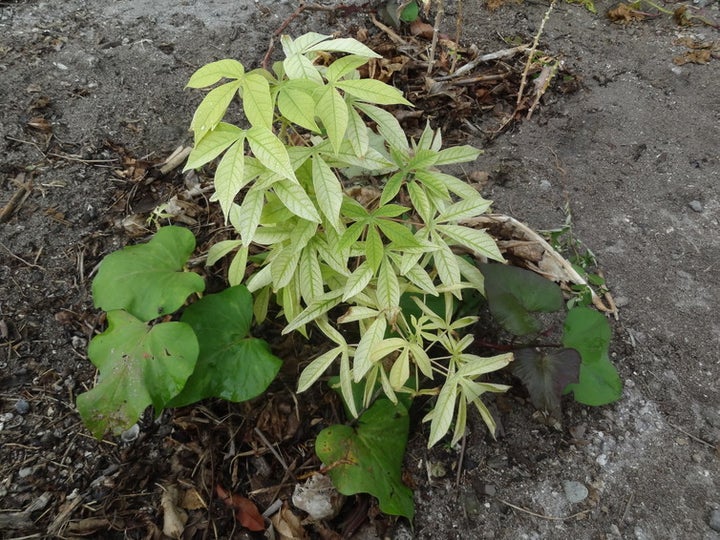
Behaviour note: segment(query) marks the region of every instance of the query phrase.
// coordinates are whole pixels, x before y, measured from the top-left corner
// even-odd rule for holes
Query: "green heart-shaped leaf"
[[[540,324],[531,313],[535,312],[553,312],[563,309],[563,301],[562,292],[559,286],[553,282],[531,271],[514,266],[498,264],[481,264],[480,269],[485,278],[485,292],[490,311],[501,326],[514,335],[521,336],[538,332],[540,328]]]
[[[400,515],[412,520],[414,514],[413,493],[401,480],[402,465],[409,428],[409,421],[406,407],[401,402],[396,405],[387,399],[378,399],[358,420],[357,426],[333,425],[323,430],[316,439],[316,454],[329,469],[329,474],[337,490],[344,495],[352,495],[358,493],[369,493],[378,499],[381,510],[386,514]]]
[[[107,313],[108,328],[92,340],[88,349],[88,356],[100,371],[99,381],[93,389],[78,396],[77,407],[85,423],[95,437],[101,437],[109,430],[117,434],[132,426],[151,403],[158,414],[165,406],[169,400],[178,394],[194,369],[198,354],[198,342],[190,325],[178,322],[161,323],[151,327],[123,310],[115,310]]]
[[[238,285],[227,289],[220,293],[206,296],[186,309],[181,320],[192,328],[197,336],[199,344],[199,355],[195,370],[188,380],[183,390],[169,405],[177,407],[189,404],[211,397],[217,397],[236,402],[248,400],[264,392],[275,377],[283,362],[271,353],[269,346],[264,340],[248,337],[253,313],[252,298],[245,285]]]
[[[582,361],[578,383],[568,385],[565,389],[565,393],[573,392],[576,400],[581,403],[594,406],[604,405],[615,401],[622,396],[622,383],[619,376],[608,355],[611,336],[611,329],[605,317],[600,313],[592,309],[584,307],[576,307],[569,311],[564,324],[563,346],[576,349],[580,353]]]
[[[190,294],[204,291],[204,280],[195,273],[181,271],[195,247],[195,239],[190,231],[182,227],[170,226],[161,228],[149,243],[126,247],[105,257],[92,284],[92,289],[95,306],[106,311],[123,309],[143,321],[148,321],[173,312],[180,308]]]

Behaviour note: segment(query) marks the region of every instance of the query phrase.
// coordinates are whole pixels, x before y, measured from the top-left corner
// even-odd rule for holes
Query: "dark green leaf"
[[[188,380],[183,391],[169,404],[174,407],[187,405],[211,397],[217,397],[236,402],[248,400],[264,392],[275,377],[281,366],[281,360],[272,354],[268,345],[264,340],[248,337],[252,316],[252,297],[245,286],[239,285],[227,289],[220,293],[206,296],[189,307],[183,314],[182,321],[191,326],[197,336],[199,344],[199,355],[195,370]]]
[[[534,333],[540,330],[540,326],[533,316],[532,312],[549,312],[558,311],[563,308],[563,301],[562,292],[559,286],[553,282],[533,272],[515,266],[496,264],[481,264],[480,269],[485,277],[485,292],[491,313],[506,330],[518,336]]]
[[[526,348],[514,352],[514,360],[511,365],[513,374],[523,382],[529,393],[533,405],[538,409],[548,411],[554,418],[559,418],[561,406],[560,401],[564,389],[569,384],[578,382],[581,361],[579,353],[573,349],[550,349]]]

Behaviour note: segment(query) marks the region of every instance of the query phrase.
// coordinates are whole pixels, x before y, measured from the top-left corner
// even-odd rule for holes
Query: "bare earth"
[[[486,151],[472,169],[490,173],[485,192],[497,209],[542,230],[560,227],[571,210],[574,235],[594,252],[621,312],[614,326],[613,358],[626,385],[622,401],[596,410],[567,403],[561,432],[537,423],[519,391],[495,406],[503,430],[497,441],[487,438],[479,420],[472,423],[458,477],[459,450],[440,445],[427,451],[419,426],[407,452],[406,476],[415,486],[417,513],[413,529],[402,523],[385,531],[390,538],[719,539],[720,535],[720,303],[720,153],[719,32],[708,25],[679,27],[668,16],[622,26],[564,2],[553,11],[539,45],[545,52],[561,56],[582,87],[575,93],[548,92],[533,117],[493,140],[468,139]],[[96,443],[82,427],[73,405],[76,394],[91,386],[95,371],[85,356],[87,341],[100,326],[88,292],[92,271],[103,255],[134,240],[119,223],[128,213],[147,213],[173,190],[167,180],[143,184],[143,160],[155,164],[190,139],[186,130],[201,94],[182,90],[192,71],[206,62],[232,56],[251,68],[260,65],[272,34],[298,5],[287,1],[53,0],[0,2],[0,209],[15,197],[20,204],[0,227],[0,538],[75,537],[160,538],[162,487],[181,466],[169,463],[172,420],[159,426],[149,418],[137,440]],[[490,13],[479,0],[464,0],[463,41],[486,53],[508,47],[499,37],[533,39],[547,6],[543,3],[510,4]],[[284,31],[295,36],[310,30],[351,35],[362,25],[375,32],[366,9],[332,12],[307,10]],[[197,525],[187,538],[246,538],[208,486],[197,485],[208,509],[194,509]],[[674,64],[672,59],[689,51],[679,38],[716,43],[708,64]],[[446,0],[446,31],[454,33],[458,3]],[[218,456],[229,452],[228,431],[214,433]],[[242,473],[256,474],[250,465],[232,476],[237,490],[249,490]],[[717,1],[703,3],[706,14],[720,21]],[[228,475],[228,463],[216,463],[213,474]],[[195,443],[190,436],[180,442],[189,448]],[[22,191],[21,182],[32,182],[32,190]],[[269,453],[264,463],[279,467]],[[367,526],[358,534],[375,537]],[[610,6],[599,0],[601,14]]]

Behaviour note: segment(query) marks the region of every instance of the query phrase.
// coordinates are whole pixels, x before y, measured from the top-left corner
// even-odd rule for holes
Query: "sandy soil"
[[[571,211],[573,232],[596,256],[620,309],[612,355],[626,385],[622,401],[596,410],[568,404],[561,432],[537,423],[519,391],[495,406],[503,430],[497,441],[487,439],[477,419],[471,428],[458,476],[459,450],[441,446],[427,452],[421,433],[411,442],[405,469],[415,488],[418,511],[413,530],[401,523],[385,533],[391,537],[444,538],[638,538],[720,538],[720,319],[717,315],[720,253],[720,103],[717,50],[720,34],[706,24],[679,28],[668,16],[619,26],[576,5],[558,4],[541,39],[541,49],[562,59],[582,85],[575,93],[548,92],[534,116],[490,142],[483,136],[469,140],[486,151],[472,168],[490,173],[486,191],[498,209],[543,230],[561,226]],[[208,61],[231,56],[256,67],[266,53],[270,36],[296,7],[296,2],[203,0],[178,2],[48,0],[0,2],[0,208],[17,196],[18,207],[0,227],[0,538],[73,537],[159,538],[161,486],[178,478],[178,444],[190,449],[195,441],[170,437],[179,417],[146,422],[137,440],[94,442],[84,430],[74,410],[74,396],[92,383],[94,372],[85,355],[87,341],[99,324],[88,293],[92,270],[103,255],[133,240],[119,223],[130,213],[145,213],[183,186],[181,175],[161,177],[149,167],[189,140],[187,128],[200,95],[182,89],[193,70]],[[543,3],[510,4],[490,13],[476,0],[464,0],[463,40],[488,53],[508,46],[498,37],[532,39],[547,8]],[[373,27],[359,3],[358,11],[306,11],[285,30],[294,35],[309,31],[352,33],[360,26]],[[195,511],[186,537],[244,538],[222,504]],[[675,64],[673,60],[689,51],[682,39],[716,44],[708,64]],[[218,420],[212,439],[221,458],[231,442]],[[446,29],[453,33],[459,3],[447,1]],[[708,16],[720,19],[717,2],[700,2]],[[216,463],[213,473],[229,475],[226,463]],[[493,117],[477,112],[477,124],[492,123]]]

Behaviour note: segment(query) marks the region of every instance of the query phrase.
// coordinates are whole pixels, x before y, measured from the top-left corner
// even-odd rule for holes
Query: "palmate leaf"
[[[273,184],[273,191],[289,211],[305,220],[316,223],[320,223],[321,219],[312,201],[303,188],[296,182],[284,179]]]
[[[183,406],[211,397],[216,397],[235,402],[246,401],[264,392],[277,374],[283,362],[271,353],[266,341],[248,336],[252,319],[252,298],[246,287],[240,285],[226,289],[219,293],[206,296],[189,307],[184,313],[181,320],[192,328],[198,339],[199,353],[195,369],[182,390],[168,405],[175,407]]]
[[[398,89],[380,81],[375,79],[357,79],[340,81],[335,83],[335,87],[341,89],[358,100],[370,103],[384,105],[391,105],[400,104],[410,106],[413,105],[404,98]]]
[[[316,66],[313,65],[312,61],[302,54],[296,53],[288,56],[283,62],[283,66],[286,76],[292,80],[310,80],[320,85],[325,84]]]
[[[471,250],[475,253],[490,259],[498,261],[505,261],[498,247],[496,241],[484,229],[476,229],[459,225],[438,225],[436,229],[453,242],[461,245]]]
[[[242,87],[242,93],[243,109],[248,120],[252,126],[258,125],[270,129],[272,126],[274,107],[268,80],[263,76],[261,71],[256,70],[247,74],[243,80]]]
[[[226,83],[212,90],[208,93],[195,111],[191,124],[191,130],[194,131],[196,144],[210,131],[214,129],[223,118],[231,102],[241,85],[241,81],[237,80],[235,81]]]
[[[381,342],[385,333],[387,326],[387,320],[383,315],[372,322],[362,336],[355,352],[353,367],[353,380],[356,384],[362,380],[373,366],[372,356],[374,347]]]
[[[353,107],[348,103],[348,126],[346,132],[347,138],[353,150],[357,156],[364,156],[368,150],[370,142],[369,133],[369,129],[363,120]]]
[[[204,291],[205,281],[196,273],[182,271],[183,266],[196,247],[193,234],[185,228],[174,226],[160,228],[149,243],[126,247],[105,257],[92,284],[93,295],[95,306],[106,311],[123,309],[144,322],[177,311],[191,294]]]
[[[181,391],[196,365],[199,350],[197,338],[189,325],[179,322],[161,323],[151,327],[123,310],[112,310],[107,313],[108,328],[92,340],[88,348],[88,356],[100,371],[99,381],[93,389],[78,396],[77,407],[86,425],[95,437],[101,438],[108,430],[118,434],[132,426],[149,405],[153,405],[157,414]]]
[[[297,181],[289,156],[284,144],[267,128],[263,126],[257,125],[247,130],[246,135],[251,149],[259,162],[272,171],[290,180]]]
[[[225,59],[213,62],[203,66],[194,72],[185,88],[202,88],[210,86],[214,84],[223,78],[236,79],[242,79],[244,75],[244,68],[242,64],[236,60],[232,59]]]
[[[241,136],[238,140],[229,147],[218,165],[214,179],[214,184],[216,196],[221,208],[227,222],[230,210],[235,198],[250,179],[245,177],[244,136]]]
[[[229,215],[230,222],[240,235],[244,245],[248,246],[253,242],[255,233],[259,224],[265,199],[265,190],[257,188],[254,184],[247,192],[244,197],[241,205],[232,204]]]
[[[308,88],[308,84],[300,84],[305,81],[297,80],[286,81],[280,89],[277,96],[277,103],[280,113],[289,121],[313,132],[319,133],[320,129],[317,125],[314,119],[315,101],[311,95],[312,87]]]
[[[310,362],[302,372],[298,380],[298,384],[297,393],[303,392],[318,380],[323,374],[347,348],[340,345],[324,353]]]
[[[304,48],[303,52],[324,51],[340,52],[370,58],[381,58],[381,56],[365,45],[352,38],[335,38],[313,44]]]
[[[319,155],[312,158],[312,175],[313,187],[320,212],[325,216],[328,221],[337,231],[341,230],[340,218],[340,214],[343,198],[342,184],[328,165]]]
[[[327,86],[320,91],[317,100],[315,115],[319,117],[326,131],[329,139],[336,154],[338,153],[342,144],[349,121],[349,117],[346,104],[342,96],[331,86]]]
[[[293,319],[289,323],[283,330],[282,333],[284,335],[309,323],[326,313],[341,302],[342,290],[334,290],[326,293],[314,301],[304,310]]]
[[[339,492],[349,496],[358,493],[369,493],[377,498],[381,510],[386,514],[403,516],[412,521],[414,514],[412,491],[401,480],[402,466],[409,430],[409,419],[406,406],[401,403],[394,404],[387,399],[378,399],[359,419],[355,428],[342,425],[335,425],[325,429],[318,435],[315,446],[317,455],[328,468],[328,473]]]
[[[396,117],[392,114],[385,110],[370,104],[362,103],[353,103],[354,107],[364,113],[376,123],[379,132],[391,147],[406,152],[409,150],[409,145],[404,131]]]
[[[189,156],[183,171],[198,168],[214,159],[234,143],[244,137],[244,131],[236,126],[221,122],[214,129],[209,132],[199,141],[195,145]]]
[[[333,83],[339,80],[344,76],[352,72],[368,62],[368,58],[364,56],[350,55],[349,54],[336,60],[327,68],[326,75],[328,82]]]
[[[436,166],[468,162],[476,160],[482,152],[468,145],[453,147],[442,150],[439,152],[437,160],[435,163]]]

